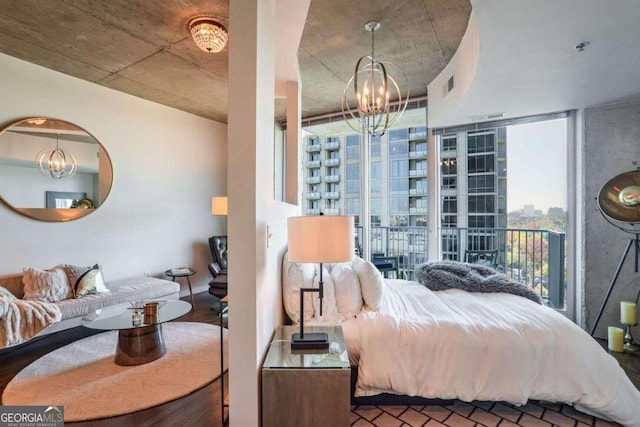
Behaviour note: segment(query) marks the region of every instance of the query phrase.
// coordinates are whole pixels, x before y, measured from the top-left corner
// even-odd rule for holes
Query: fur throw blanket
[[[482,292],[486,293],[495,292],[509,293],[527,298],[541,305],[543,300],[533,289],[510,279],[505,275],[489,267],[478,264],[474,264],[451,261],[426,262],[417,266],[415,272],[417,281],[433,291],[455,288],[471,292]]]
[[[50,324],[57,322],[61,320],[61,313],[58,307],[51,303],[32,300],[22,300],[17,298],[5,288],[0,287],[0,348],[16,345],[28,340],[34,336]]]

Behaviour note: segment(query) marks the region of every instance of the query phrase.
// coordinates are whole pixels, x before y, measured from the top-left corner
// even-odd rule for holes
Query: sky
[[[566,119],[553,120],[507,127],[507,211],[512,212],[522,209],[525,204],[529,205],[533,204],[536,210],[541,210],[546,214],[549,207],[561,207],[566,211]]]

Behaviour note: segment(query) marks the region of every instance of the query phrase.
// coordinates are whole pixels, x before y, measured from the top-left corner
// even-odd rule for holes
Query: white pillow
[[[54,302],[69,298],[73,298],[73,289],[68,280],[68,277],[64,269],[56,267],[45,271],[35,268],[23,268],[24,299],[29,300],[36,300],[46,302]]]
[[[353,267],[356,272],[359,279],[363,299],[366,306],[372,310],[377,311],[380,307],[382,299],[384,287],[383,277],[377,268],[371,263],[360,258],[356,257],[352,263]]]
[[[334,284],[332,277],[327,268],[323,266],[323,290],[322,313],[322,317],[320,314],[320,301],[318,292],[311,293],[313,301],[314,315],[315,318],[322,323],[332,323],[340,320],[340,318],[336,304],[336,298],[334,290]],[[319,264],[312,264],[314,267],[314,271],[315,275],[313,283],[313,288],[318,288],[319,284],[320,274],[319,275],[320,268]]]
[[[353,267],[351,262],[333,264],[330,273],[333,282],[337,309],[339,313],[346,317],[355,317],[361,311],[363,304],[360,282],[357,274]]]
[[[283,258],[283,301],[288,317],[295,323],[300,323],[300,289],[313,286],[315,272],[312,264],[292,263],[288,260],[288,251]],[[313,316],[314,311],[311,293],[305,293],[304,300],[304,320],[310,320]]]

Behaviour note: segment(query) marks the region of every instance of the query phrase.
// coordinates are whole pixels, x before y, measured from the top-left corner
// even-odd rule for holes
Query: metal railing
[[[442,259],[466,262],[474,261],[478,254],[491,254],[490,266],[503,273],[512,279],[535,290],[547,304],[557,309],[565,308],[566,290],[566,242],[565,233],[546,230],[507,228],[441,228],[442,252]],[[400,277],[413,280],[416,266],[427,261],[427,228],[406,226],[371,226],[370,253],[380,255],[398,257]],[[360,252],[362,231],[362,227],[356,227],[356,246]]]

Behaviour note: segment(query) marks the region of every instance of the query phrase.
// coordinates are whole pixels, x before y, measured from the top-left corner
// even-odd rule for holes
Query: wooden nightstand
[[[262,370],[262,415],[263,427],[296,427],[302,425],[306,427],[350,426],[350,366],[341,326],[317,327],[305,327],[305,332],[326,332],[329,338],[330,346],[329,350],[315,350],[309,351],[291,350],[291,335],[299,330],[299,326],[278,326],[267,354]]]

